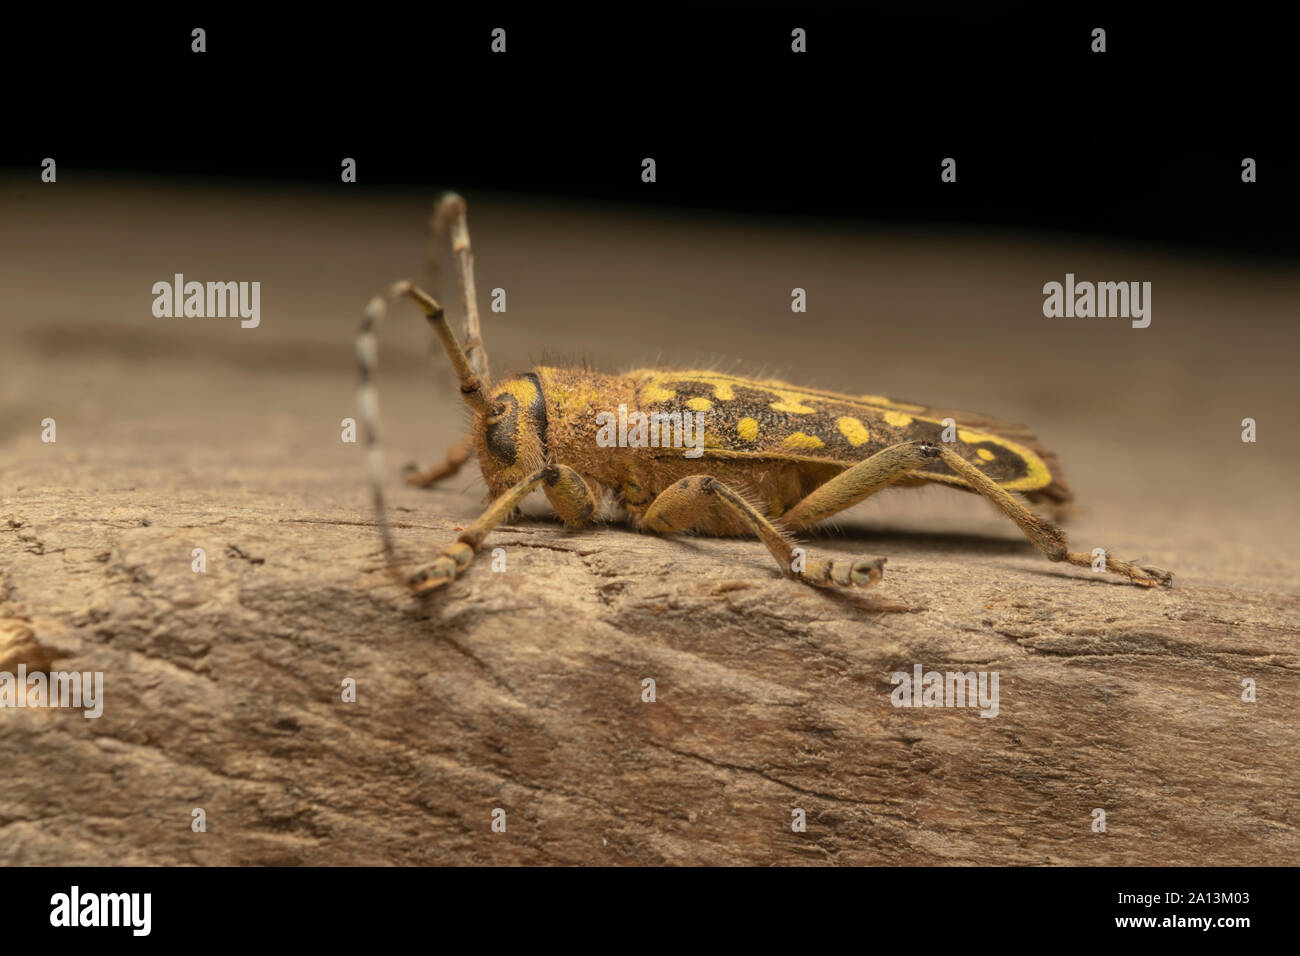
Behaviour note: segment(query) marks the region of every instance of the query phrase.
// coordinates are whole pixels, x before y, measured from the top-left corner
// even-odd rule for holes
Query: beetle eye
[[[513,465],[517,457],[516,437],[515,433],[518,426],[518,415],[517,400],[508,393],[504,393],[490,416],[485,421],[485,438],[488,449],[494,458],[506,465]]]

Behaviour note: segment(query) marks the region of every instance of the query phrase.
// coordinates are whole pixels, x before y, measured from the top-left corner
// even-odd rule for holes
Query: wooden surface
[[[1029,422],[1060,457],[1086,511],[1069,529],[1075,547],[1103,546],[1174,570],[1175,590],[1153,593],[1045,562],[981,500],[939,489],[880,494],[812,541],[825,554],[889,558],[883,584],[865,597],[817,591],[780,577],[757,542],[646,537],[616,525],[570,534],[548,517],[540,496],[488,545],[505,549],[507,571],[493,574],[486,553],[464,578],[425,603],[413,602],[380,571],[358,446],[341,443],[339,420],[354,413],[351,338],[365,298],[389,279],[421,274],[425,196],[189,190],[62,178],[57,187],[0,182],[0,282],[0,665],[104,672],[104,716],[57,710],[0,710],[0,862],[8,864],[664,863],[953,864],[1255,864],[1295,859],[1300,755],[1294,349],[1297,273],[1256,263],[1191,261],[1155,251],[1019,237],[841,230],[518,205],[469,196],[481,289],[508,288],[509,312],[484,318],[494,370],[583,355],[609,371],[655,362],[766,372],[821,387],[921,399]],[[465,422],[446,370],[430,378],[424,323],[399,312],[384,337],[379,383],[399,548],[413,563],[434,555],[481,507],[482,487],[468,471],[434,492],[401,487],[398,466],[437,458]],[[1153,325],[1043,319],[1041,285],[1065,275],[1154,281]],[[178,271],[193,279],[262,281],[262,327],[250,331],[224,319],[154,319],[150,286]],[[893,708],[891,673],[924,669],[999,672],[999,711]],[[808,288],[810,314],[791,322],[791,287]],[[1259,421],[1259,443],[1239,441],[1244,416]],[[44,417],[57,419],[57,443],[39,441]],[[208,573],[192,573],[191,550],[206,549]],[[190,831],[193,808],[207,811],[207,833]],[[357,703],[340,701],[343,679],[357,681]],[[1258,702],[1241,701],[1244,678],[1258,682]],[[493,808],[506,810],[506,833],[491,832]],[[791,832],[794,808],[806,810],[807,833]],[[1093,809],[1106,810],[1107,832],[1092,832]],[[641,701],[643,679],[656,681],[656,702]]]

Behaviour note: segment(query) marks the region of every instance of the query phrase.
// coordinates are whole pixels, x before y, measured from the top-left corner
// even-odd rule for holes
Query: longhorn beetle
[[[1069,551],[1064,532],[1027,509],[1012,493],[1057,509],[1073,499],[1056,459],[1026,428],[983,416],[865,395],[852,396],[706,371],[639,370],[616,376],[582,369],[541,367],[492,381],[480,332],[465,201],[449,193],[437,203],[430,223],[433,241],[448,226],[465,318],[465,343],[458,341],[439,302],[409,281],[399,281],[367,303],[356,342],[359,377],[358,399],[373,501],[388,569],[397,574],[397,558],[384,503],[375,382],[378,328],[392,298],[407,297],[423,311],[452,363],[464,402],[474,411],[473,432],[450,447],[443,464],[407,475],[408,484],[425,487],[456,473],[475,453],[492,500],[487,509],[427,566],[404,579],[414,594],[426,594],[464,574],[486,537],[539,485],[562,522],[574,528],[592,525],[602,496],[610,492],[638,529],[651,532],[758,536],[786,574],[813,585],[870,587],[881,579],[885,559],[829,560],[811,559],[792,544],[792,534],[833,516],[887,487],[938,484],[983,495],[1015,523],[1049,560],[1094,567],[1094,554]],[[1172,575],[1163,569],[1120,561],[1101,551],[1105,570],[1145,587],[1172,585]],[[609,447],[599,432],[620,405],[637,421],[637,447]],[[683,453],[679,439],[686,412],[702,412],[707,422],[695,456]],[[646,443],[646,418],[655,432]]]

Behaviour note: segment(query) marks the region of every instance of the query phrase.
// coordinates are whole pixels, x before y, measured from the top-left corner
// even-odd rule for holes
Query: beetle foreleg
[[[508,519],[525,497],[543,482],[546,494],[566,524],[575,525],[586,523],[595,509],[595,500],[585,482],[571,469],[562,465],[548,465],[527,476],[493,501],[482,515],[462,531],[455,542],[443,549],[430,565],[411,575],[407,582],[415,595],[422,595],[452,581],[466,570],[488,534]]]

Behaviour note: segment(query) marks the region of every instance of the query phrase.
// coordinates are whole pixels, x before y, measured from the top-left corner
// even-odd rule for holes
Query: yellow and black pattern
[[[920,440],[941,444],[944,427],[940,418],[926,417],[927,408],[874,395],[851,396],[801,387],[778,381],[750,379],[711,371],[667,371],[641,370],[629,374],[637,383],[638,408],[643,412],[704,411],[705,453],[825,461],[850,465],[900,442]],[[955,442],[943,443],[1008,491],[1030,491],[1048,486],[1054,479],[1042,457],[1023,445],[988,431],[962,427],[958,417]],[[958,485],[968,484],[941,461],[914,473],[918,477]]]

